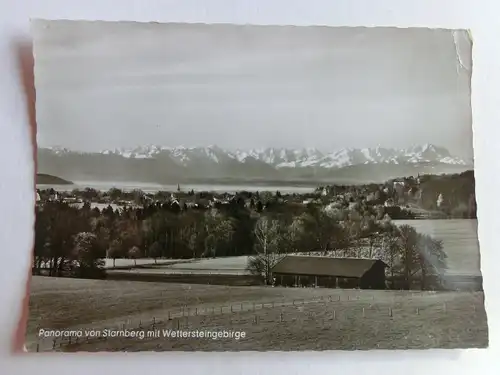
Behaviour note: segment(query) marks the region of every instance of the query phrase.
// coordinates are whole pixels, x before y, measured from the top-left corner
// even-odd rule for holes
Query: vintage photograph
[[[460,348],[487,348],[488,326],[484,304],[477,225],[471,100],[472,42],[467,30],[413,28],[296,26],[32,20],[38,135],[36,211],[29,318],[26,343],[29,352],[128,351],[283,351]]]

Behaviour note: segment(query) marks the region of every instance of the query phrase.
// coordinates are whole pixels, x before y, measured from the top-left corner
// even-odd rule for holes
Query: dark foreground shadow
[[[32,145],[33,161],[34,165],[33,186],[33,194],[35,194],[36,188],[36,184],[35,179],[37,166],[36,149],[36,127],[34,69],[34,63],[33,48],[31,40],[25,38],[21,38],[12,41],[11,48],[12,53],[17,56],[19,79],[25,95],[25,106],[28,116],[28,123],[24,125],[28,127]],[[31,274],[29,267],[26,271],[25,295],[20,297],[21,305],[21,313],[16,330],[15,330],[11,348],[14,353],[18,353],[23,351],[29,311],[29,298]],[[30,249],[31,258],[34,250]]]

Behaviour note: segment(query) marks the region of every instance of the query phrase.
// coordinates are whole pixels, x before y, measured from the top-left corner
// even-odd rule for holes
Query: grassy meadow
[[[44,350],[70,351],[145,351],[192,350],[202,351],[233,350],[316,350],[461,348],[484,347],[488,345],[487,323],[482,292],[441,292],[387,291],[226,286],[69,279],[34,277],[32,283],[31,312],[28,330],[27,347],[31,351]],[[37,339],[38,327],[63,330],[91,329],[95,330],[112,329],[139,330],[143,329],[204,330],[230,330],[247,332],[245,339],[171,338],[123,338],[91,339],[70,344],[67,338],[58,340],[55,348],[51,338]]]

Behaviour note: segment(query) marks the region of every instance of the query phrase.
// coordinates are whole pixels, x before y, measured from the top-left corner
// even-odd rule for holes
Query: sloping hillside
[[[36,179],[36,183],[40,185],[69,185],[74,184],[70,181],[68,181],[59,177],[47,174],[37,174]]]

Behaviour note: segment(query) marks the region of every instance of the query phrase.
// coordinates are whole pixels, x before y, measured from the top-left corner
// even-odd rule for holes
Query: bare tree
[[[256,241],[255,245],[256,255],[249,258],[247,268],[252,274],[262,275],[265,279],[266,284],[270,283],[271,274],[272,268],[283,256],[280,250],[280,235],[279,230],[280,226],[278,220],[271,220],[263,215],[257,222],[254,231]]]
[[[215,258],[216,254],[217,238],[211,233],[206,236],[206,237],[204,241],[205,250],[203,256],[208,257],[212,256],[211,257]]]
[[[383,261],[388,265],[390,278],[390,282],[393,283],[395,274],[400,273],[401,267],[401,258],[400,235],[399,228],[395,225],[386,223],[383,233],[382,238],[382,245],[381,245],[383,253]]]
[[[189,255],[193,258],[197,258],[197,252],[199,241],[201,237],[201,230],[205,225],[205,217],[201,215],[194,212],[189,212],[189,214],[184,213],[181,218],[181,227],[179,231],[180,241],[185,245],[185,250],[189,251]]]
[[[187,245],[189,249],[192,253],[192,257],[194,260],[197,256],[197,254],[196,249],[197,251],[198,237],[199,235],[197,231],[195,231],[190,234],[190,235],[187,242]]]
[[[439,276],[440,272],[446,268],[446,255],[443,249],[442,241],[433,238],[429,236],[417,232],[415,228],[407,225],[400,226],[400,246],[404,283],[404,287],[409,290],[413,276],[419,272],[421,277],[421,288],[424,289],[427,287],[426,283],[428,274]]]
[[[234,231],[231,221],[214,211],[208,211],[205,217],[205,229],[207,236],[205,239],[205,247],[204,256],[211,256],[215,258],[217,254],[217,250],[222,249],[228,245],[233,237]]]
[[[447,264],[446,260],[447,256],[443,249],[443,244],[441,240],[437,240],[428,235],[420,234],[418,236],[418,247],[419,251],[418,258],[418,263],[420,267],[421,277],[421,289],[424,290],[428,287],[427,276],[437,276],[437,279],[439,279],[440,272],[447,268]]]
[[[413,226],[406,225],[402,225],[400,228],[400,238],[399,236],[400,244],[402,265],[403,271],[404,289],[410,289],[412,280],[412,276],[417,272],[418,268],[418,234]]]
[[[300,241],[303,237],[304,229],[304,225],[303,218],[300,216],[295,217],[291,224],[288,226],[286,235],[288,240],[289,249],[293,252],[296,251]]]
[[[120,258],[124,255],[123,250],[123,245],[120,239],[114,239],[111,243],[107,253],[108,258],[114,259],[113,260],[113,267],[115,267],[115,262],[116,258]]]
[[[150,256],[154,259],[155,265],[157,262],[157,258],[161,256],[162,250],[161,244],[157,241],[155,241],[149,248],[149,256]]]
[[[136,260],[142,256],[140,249],[136,246],[134,246],[129,250],[128,254],[130,258],[134,259],[134,263],[135,267],[137,265]]]
[[[81,232],[76,235],[74,239],[73,258],[78,265],[78,272],[80,277],[95,275],[97,270],[103,265],[103,261],[98,256],[99,248],[96,235],[89,232]]]

